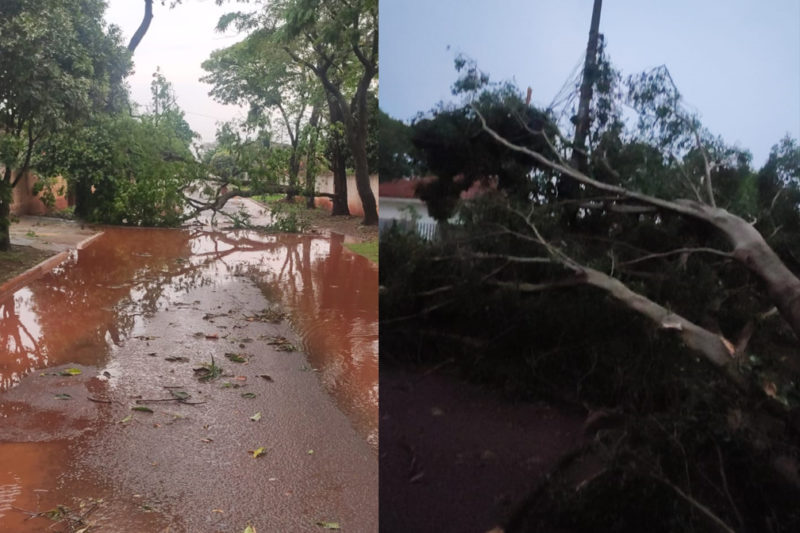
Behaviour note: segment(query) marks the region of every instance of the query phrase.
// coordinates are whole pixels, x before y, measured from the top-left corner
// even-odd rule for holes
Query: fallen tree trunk
[[[596,180],[561,161],[552,161],[540,153],[525,147],[514,144],[501,136],[489,127],[480,112],[475,109],[485,131],[500,143],[511,149],[528,155],[538,162],[582,184],[604,192],[612,193],[626,200],[633,200],[640,204],[646,204],[662,210],[704,221],[723,233],[733,247],[732,257],[758,276],[766,286],[767,292],[781,315],[793,331],[797,339],[800,340],[800,279],[786,267],[779,257],[752,224],[722,208],[716,207],[693,200],[679,199],[674,201],[662,199]]]
[[[188,220],[194,217],[201,212],[206,210],[219,211],[224,207],[229,200],[235,197],[249,197],[266,194],[292,194],[296,196],[315,197],[325,197],[333,199],[336,196],[332,193],[305,191],[296,186],[292,187],[285,185],[272,185],[253,190],[232,189],[224,193],[218,194],[211,199],[207,201],[200,200],[183,195],[187,202],[193,209],[192,213],[186,215],[184,219]]]

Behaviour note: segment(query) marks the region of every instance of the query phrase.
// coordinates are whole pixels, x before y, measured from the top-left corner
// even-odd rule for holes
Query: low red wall
[[[356,216],[363,216],[364,214],[360,198],[358,194],[354,176],[348,176],[347,183],[348,205],[351,215]],[[319,192],[326,192],[333,193],[333,178],[332,173],[316,177],[316,190]],[[332,209],[332,203],[331,199],[324,197],[319,197],[315,199],[315,206],[331,211]],[[378,176],[373,174],[370,178],[370,185],[376,201],[378,203]]]
[[[41,194],[33,195],[33,189],[34,185],[38,179],[35,175],[28,173],[21,179],[13,190],[12,194],[11,215],[40,215],[48,213],[48,207],[40,200]],[[68,207],[69,204],[65,195],[67,189],[67,185],[65,180],[59,176],[54,178],[53,191],[56,197],[55,204],[53,210],[62,210]],[[58,194],[61,190],[65,194]]]

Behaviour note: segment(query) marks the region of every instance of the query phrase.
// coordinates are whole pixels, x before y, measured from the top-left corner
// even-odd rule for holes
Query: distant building
[[[413,179],[399,179],[379,184],[380,217],[379,222],[380,233],[382,234],[394,225],[416,232],[422,237],[428,240],[434,239],[437,234],[437,222],[428,213],[427,206],[416,195],[416,190],[418,185],[436,178],[415,178]]]
[[[379,184],[380,212],[380,233],[382,234],[394,225],[414,231],[426,240],[434,240],[438,234],[438,222],[428,214],[428,209],[425,203],[417,197],[417,186],[436,180],[436,176],[422,178],[405,178]],[[473,199],[490,190],[497,190],[497,181],[494,177],[483,181],[477,181],[468,189],[460,194],[461,201]],[[450,222],[458,224],[458,217],[453,217]]]

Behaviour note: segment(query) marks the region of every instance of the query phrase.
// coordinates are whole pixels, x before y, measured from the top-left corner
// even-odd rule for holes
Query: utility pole
[[[588,170],[588,163],[586,141],[590,126],[590,107],[597,68],[597,55],[599,36],[599,26],[602,4],[602,0],[594,0],[592,16],[581,84],[578,111],[575,121],[576,130],[574,134],[570,165],[585,174]],[[561,178],[558,183],[558,194],[561,199],[576,199],[579,194],[579,186],[576,181],[566,178]],[[578,208],[568,209],[568,219],[574,220]]]
[[[571,165],[584,173],[587,169],[586,139],[588,135],[590,124],[590,107],[597,68],[597,53],[599,37],[599,28],[602,0],[594,0],[592,16],[581,85],[578,112],[571,159]]]

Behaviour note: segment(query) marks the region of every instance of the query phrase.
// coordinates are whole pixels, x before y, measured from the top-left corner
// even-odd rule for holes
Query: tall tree
[[[248,123],[256,127],[269,127],[278,139],[282,137],[287,140],[290,150],[287,197],[291,200],[297,188],[301,159],[301,135],[314,113],[314,94],[317,90],[317,81],[307,70],[293,63],[283,47],[272,41],[268,32],[258,29],[241,42],[225,49],[215,51],[208,60],[203,63],[203,68],[210,73],[201,80],[212,85],[211,96],[223,103],[249,105]],[[272,126],[274,113],[282,127],[278,131]]]
[[[364,211],[364,225],[378,224],[377,205],[370,186],[367,148],[369,117],[368,96],[378,72],[378,5],[376,0],[362,0],[350,1],[292,0],[275,6],[276,21],[281,23],[281,34],[288,54],[297,62],[312,71],[319,79],[329,96],[329,104],[336,108],[342,119],[345,133],[355,166],[356,185]]]
[[[3,28],[3,37],[0,41],[0,156],[4,167],[0,183],[0,251],[9,249],[9,215],[13,189],[34,165],[37,145],[51,135],[88,117],[91,110],[105,104],[111,91],[109,80],[111,69],[127,63],[117,28],[105,29],[103,19],[105,3],[99,0],[85,0],[55,4],[42,0],[9,0],[0,4],[0,18]]]

